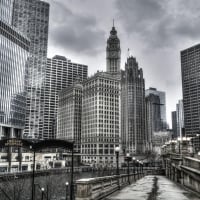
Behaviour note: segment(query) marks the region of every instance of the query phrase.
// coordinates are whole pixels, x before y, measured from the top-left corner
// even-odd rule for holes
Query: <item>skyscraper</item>
[[[138,153],[143,153],[145,149],[145,82],[143,76],[143,72],[140,67],[140,70],[137,62],[135,58],[131,56],[127,58],[127,61],[125,65],[125,69],[122,73],[121,78],[121,129],[122,145],[123,151],[128,152],[133,154]]]
[[[25,119],[26,97],[27,69],[27,64],[28,54],[30,42],[24,35],[9,24],[11,15],[12,5],[12,1],[10,1],[11,5],[5,4],[9,1],[0,1],[1,14],[0,19],[0,82],[0,138],[17,137],[22,137],[23,130],[25,125]]]
[[[115,72],[120,72],[121,56],[120,41],[117,35],[117,32],[113,24],[112,30],[110,31],[110,35],[107,41],[106,56],[106,71],[108,72],[117,73]]]
[[[173,137],[177,138],[176,137],[178,136],[177,129],[177,113],[178,112],[174,111],[171,113],[172,125]]]
[[[149,94],[149,95],[145,97],[145,127],[146,137],[145,142],[146,140],[146,146],[148,150],[152,150],[152,137],[154,132],[157,132],[161,130],[161,122],[160,105],[160,100],[159,96],[153,94]]]
[[[183,98],[184,116],[185,128],[185,132],[187,136],[193,136],[199,133],[200,129],[200,77],[200,44],[196,45],[182,51],[181,52],[181,62],[182,80]]]
[[[58,103],[58,94],[61,90],[70,86],[78,79],[82,82],[87,79],[87,76],[88,68],[86,65],[74,63],[70,60],[62,56],[57,55],[50,59],[48,57],[47,61],[45,77],[44,92],[44,114],[43,123],[41,123],[40,128],[40,134],[41,138],[45,138],[46,139],[51,138],[55,138],[56,136],[56,122]]]
[[[150,103],[149,107],[150,106],[148,110],[149,110],[152,116],[152,130],[153,132],[157,132],[162,130],[161,122],[161,118],[160,103],[160,99],[158,95],[152,94],[151,93],[145,97],[147,103],[148,102]]]
[[[60,91],[58,95],[58,102],[57,123],[57,129],[56,138],[75,142],[75,152],[76,152],[80,153],[81,149],[81,125],[82,107],[83,85],[77,82],[72,85]]]
[[[104,165],[111,166],[115,165],[116,161],[115,151],[114,150],[116,146],[119,146],[120,124],[120,80],[111,74],[104,72],[97,72],[95,75],[89,78],[84,82],[83,87],[82,115],[81,147],[82,155],[82,162],[92,164],[97,166]]]
[[[26,122],[24,134],[29,137],[36,138],[42,137],[39,134],[39,125],[43,123],[43,109],[44,101],[43,103],[44,87],[44,79],[46,62],[47,54],[48,32],[49,16],[49,4],[39,0],[15,0],[13,6],[12,25],[25,34],[30,40],[30,55],[28,67],[28,73],[27,92],[28,90],[27,99],[26,118]]]
[[[22,138],[24,126],[25,126],[26,102],[26,96],[27,74],[27,62],[29,54],[30,40],[20,32],[11,26],[12,12],[12,6],[13,1],[6,1],[2,0],[0,3],[0,139],[17,138]],[[11,161],[16,158],[13,158],[11,152],[15,150],[11,147],[5,148],[2,150],[5,151],[9,154],[7,154],[6,158],[9,164],[8,171],[11,171],[12,168]],[[18,160],[21,166],[21,156],[19,156],[21,151],[19,150]]]
[[[149,89],[145,90],[145,96],[149,96],[147,95],[152,94],[159,96],[160,100],[160,104],[161,120],[161,129],[166,130],[167,128],[166,112],[166,96],[165,92],[161,91],[159,91],[155,88],[150,87]]]
[[[177,123],[177,135],[178,137],[182,137],[184,133],[183,134],[184,122],[184,115],[183,104],[183,100],[179,100],[177,104],[176,105],[176,109],[177,121],[176,119]]]

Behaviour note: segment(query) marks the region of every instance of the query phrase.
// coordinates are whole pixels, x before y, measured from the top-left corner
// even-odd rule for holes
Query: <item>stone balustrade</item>
[[[129,180],[131,183],[144,176],[144,174],[142,173],[139,173],[135,174],[131,174],[129,175],[129,179],[128,181],[128,176],[127,174],[123,174],[118,176],[117,175],[101,177],[91,178],[77,180],[76,183],[77,188],[76,193],[76,200],[99,200],[105,198],[105,197],[123,187],[124,187],[129,184]]]
[[[174,154],[165,154],[164,156],[163,154],[163,159],[165,171],[166,176],[170,179],[181,184],[182,185],[190,189],[195,192],[200,193],[200,159],[194,158],[195,157],[190,157],[187,155],[180,155],[178,156]]]

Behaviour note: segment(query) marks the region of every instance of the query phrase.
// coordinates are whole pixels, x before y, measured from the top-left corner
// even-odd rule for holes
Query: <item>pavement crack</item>
[[[157,199],[158,191],[159,187],[158,189],[158,179],[159,178],[155,177],[153,179],[153,186],[151,192],[150,192],[147,200],[156,200]]]

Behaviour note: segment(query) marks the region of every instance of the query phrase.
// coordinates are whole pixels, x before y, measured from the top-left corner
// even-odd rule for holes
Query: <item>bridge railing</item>
[[[144,174],[142,173],[137,173],[132,174],[126,174],[109,176],[92,178],[85,179],[81,179],[76,181],[76,200],[89,200],[87,199],[94,200],[98,200],[104,198],[110,194],[127,185],[130,183],[131,183],[144,176]]]

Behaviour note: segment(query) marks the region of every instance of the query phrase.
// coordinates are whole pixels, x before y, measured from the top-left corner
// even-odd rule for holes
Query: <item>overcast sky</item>
[[[181,76],[180,55],[180,51],[196,44],[200,42],[200,0],[47,0],[50,4],[49,42],[48,55],[50,58],[56,54],[65,56],[73,62],[80,63],[88,65],[88,71],[89,75],[93,74],[98,70],[106,70],[106,41],[109,36],[113,19],[115,19],[115,24],[121,44],[122,59],[121,67],[123,70],[127,55],[127,49],[130,48],[132,54],[137,60],[144,73],[146,89],[149,87],[155,87],[159,90],[166,92],[167,112],[167,120],[171,125],[171,113],[175,108],[177,101],[182,98]]]

